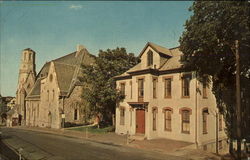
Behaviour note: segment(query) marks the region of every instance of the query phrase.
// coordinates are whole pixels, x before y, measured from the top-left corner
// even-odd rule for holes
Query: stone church
[[[20,123],[23,125],[32,126],[56,128],[64,127],[64,123],[72,123],[76,124],[83,123],[84,119],[83,120],[84,115],[81,108],[82,102],[81,94],[83,88],[83,84],[80,80],[81,76],[81,65],[92,65],[94,62],[94,56],[89,53],[82,45],[78,45],[77,51],[51,61],[45,63],[41,69],[36,75],[35,52],[29,48],[23,50],[21,59],[21,63],[19,71],[18,85],[16,94],[17,102],[16,100]]]

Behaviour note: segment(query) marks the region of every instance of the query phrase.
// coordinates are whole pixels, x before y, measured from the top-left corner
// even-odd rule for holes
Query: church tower
[[[25,98],[33,86],[35,82],[36,73],[35,56],[36,53],[31,49],[29,48],[25,49],[24,49],[21,56],[21,62],[19,70],[18,87],[17,85],[16,100],[17,108],[19,115],[19,123],[25,124],[26,114]]]

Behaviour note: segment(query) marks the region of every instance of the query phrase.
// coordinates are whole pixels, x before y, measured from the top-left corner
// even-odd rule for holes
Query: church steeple
[[[28,77],[29,74],[33,74],[34,78],[36,76],[36,72],[35,57],[36,54],[32,49],[28,48],[26,49],[24,49],[22,53],[21,59],[21,63],[19,71],[19,83],[24,83]]]
[[[20,118],[19,119],[21,124],[25,124],[26,116],[26,106],[25,99],[27,95],[34,85],[36,78],[36,71],[35,56],[36,54],[32,49],[28,48],[22,51],[20,68],[19,69],[19,74],[17,90],[16,95],[16,104]]]

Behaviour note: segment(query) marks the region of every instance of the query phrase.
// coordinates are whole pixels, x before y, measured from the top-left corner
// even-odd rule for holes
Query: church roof
[[[70,86],[73,79],[74,74],[76,69],[76,66],[75,65],[71,65],[60,63],[54,63],[55,65],[55,69],[57,77],[59,87],[61,92],[63,92],[68,91]]]
[[[28,98],[39,96],[40,96],[41,80],[47,77],[51,63],[52,61],[54,64],[55,70],[60,91],[62,95],[67,95],[70,90],[71,87],[72,89],[72,85],[79,85],[78,81],[77,81],[79,76],[81,76],[80,69],[78,68],[80,68],[82,64],[87,65],[88,65],[94,62],[94,56],[90,54],[89,53],[86,49],[82,49],[82,50],[78,52],[74,52],[48,62],[46,62],[40,71],[37,76],[37,79],[34,86],[30,92],[27,97]]]
[[[37,76],[37,78],[46,77],[48,73],[50,65],[50,62],[46,62],[43,66],[41,70],[39,72]]]
[[[29,91],[28,97],[32,96],[32,97],[36,96],[40,96],[41,82],[41,80],[44,78],[38,78],[35,83],[33,87],[30,92]]]

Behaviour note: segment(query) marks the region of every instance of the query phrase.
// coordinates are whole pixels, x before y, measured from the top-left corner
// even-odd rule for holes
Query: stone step
[[[137,134],[135,135],[131,135],[130,138],[132,140],[140,140],[141,141],[146,139],[145,135],[143,134]]]

